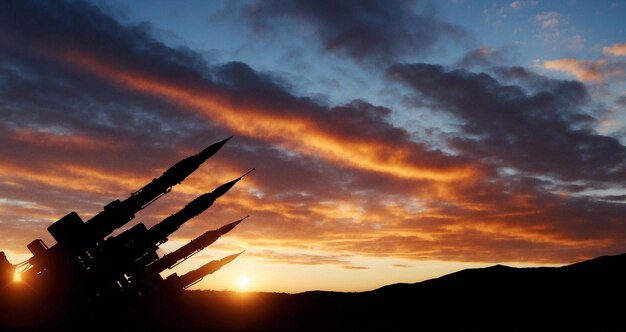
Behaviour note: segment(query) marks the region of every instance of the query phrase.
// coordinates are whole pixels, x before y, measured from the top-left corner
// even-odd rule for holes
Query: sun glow
[[[246,291],[249,287],[251,283],[251,278],[247,276],[243,275],[237,277],[235,281],[238,291]]]
[[[13,277],[13,281],[16,282],[20,282],[22,281],[22,277],[20,273],[16,271],[15,273],[14,271]]]

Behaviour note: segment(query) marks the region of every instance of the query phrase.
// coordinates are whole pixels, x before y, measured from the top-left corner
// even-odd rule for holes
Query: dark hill
[[[199,330],[216,326],[202,316],[193,314],[194,310],[220,311],[221,324],[218,329],[275,331],[514,331],[626,331],[625,307],[626,293],[626,254],[615,256],[607,256],[562,267],[513,268],[501,265],[476,269],[468,269],[415,284],[393,284],[369,292],[350,293],[314,291],[290,295],[265,293],[249,294],[250,299],[232,300],[233,293],[189,291],[181,300],[180,315],[187,316],[185,330]],[[202,302],[223,296],[223,301],[216,301],[207,307]],[[216,324],[220,319],[208,319]]]

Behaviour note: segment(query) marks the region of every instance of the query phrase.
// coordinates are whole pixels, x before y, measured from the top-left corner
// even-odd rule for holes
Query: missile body
[[[187,288],[192,285],[201,280],[205,276],[213,273],[218,270],[225,265],[231,262],[236,258],[244,252],[242,252],[225,257],[219,260],[214,260],[206,264],[195,270],[193,270],[181,276],[179,283],[183,288]]]
[[[204,233],[178,249],[166,255],[149,265],[146,270],[147,273],[159,273],[176,265],[215,242],[218,238],[227,233],[235,227],[242,221],[248,217],[246,217],[221,227],[215,230],[211,230]]]
[[[170,191],[173,186],[181,182],[192,173],[203,163],[217,152],[232,136],[206,148],[198,154],[191,156],[180,161],[164,172],[160,177],[156,178],[123,201],[115,200],[106,205],[103,210],[84,223],[74,211],[48,227],[49,232],[57,242],[65,245],[74,250],[78,251],[94,247],[113,231],[133,219],[136,213],[154,201]]]
[[[168,217],[148,230],[142,222],[115,237],[107,239],[101,247],[95,258],[91,269],[94,275],[98,275],[101,271],[111,271],[107,276],[99,276],[102,284],[125,281],[124,275],[131,276],[141,273],[146,274],[144,268],[160,258],[155,253],[158,246],[167,241],[169,236],[186,222],[208,209],[216,200],[230,189],[249,172],[240,177],[218,187],[210,193],[203,194],[187,204],[184,208]],[[206,246],[215,241],[223,230],[224,234],[235,226],[237,222],[215,231],[215,239],[211,240],[213,235],[209,234],[199,241],[194,242],[192,246],[200,246],[205,242],[211,241]],[[183,250],[190,250],[189,246]]]
[[[198,197],[185,206],[183,209],[167,218],[161,222],[150,228],[149,233],[151,240],[157,245],[167,241],[167,237],[178,229],[183,224],[190,219],[196,216],[211,206],[215,201],[229,190],[246,175],[250,173],[254,168],[240,177],[234,180],[217,187],[216,189],[209,193],[204,194]]]
[[[90,270],[99,263],[93,260],[102,254],[105,236],[134,218],[134,214],[142,209],[171,190],[171,187],[181,182],[221,148],[231,137],[213,144],[196,154],[180,161],[165,171],[160,177],[156,178],[123,201],[116,200],[106,205],[102,211],[85,223],[76,212],[71,212],[48,227],[48,231],[57,242],[54,246],[48,247],[39,239],[32,242],[28,247],[33,255],[28,261],[30,265],[23,275],[29,278],[43,278],[48,272],[56,274],[55,266],[65,266],[66,274],[79,274]],[[47,272],[48,268],[53,270]]]
[[[225,265],[231,262],[244,252],[243,251],[226,257],[219,260],[214,260],[204,265],[181,276],[178,276],[176,272],[165,279],[165,287],[168,291],[178,293],[200,281],[207,275],[211,274],[218,270]]]
[[[173,186],[182,182],[185,178],[198,169],[198,167],[217,152],[232,136],[206,148],[198,154],[191,156],[180,161],[168,169],[159,177],[153,180],[145,186],[134,193],[130,197],[123,201],[113,201],[108,205],[99,213],[85,223],[87,232],[92,238],[97,239],[105,237],[117,228],[121,227],[133,218],[135,213],[139,211],[166,193],[170,191]]]

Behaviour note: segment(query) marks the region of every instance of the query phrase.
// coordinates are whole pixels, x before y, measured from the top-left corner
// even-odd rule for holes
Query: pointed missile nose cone
[[[222,185],[217,188],[212,192],[215,196],[216,198],[220,197],[228,191],[240,180],[245,176],[251,172],[255,170],[254,168],[247,172],[243,175],[236,179]]]
[[[230,255],[223,258],[219,260],[221,266],[223,266],[231,262],[244,252],[246,251],[244,250],[242,250],[242,251],[236,254]]]
[[[219,260],[214,260],[206,264],[197,270],[203,271],[204,275],[211,274],[220,269],[227,264],[231,262],[244,252],[243,250],[242,252],[235,254],[227,256]]]
[[[208,159],[209,158],[215,154],[216,152],[220,150],[223,145],[233,137],[234,136],[230,136],[230,137],[218,142],[211,145],[206,148],[198,154],[204,160]]]
[[[240,219],[236,221],[223,226],[216,230],[221,234],[222,235],[223,235],[229,232],[241,222],[250,216],[246,216],[246,217]]]

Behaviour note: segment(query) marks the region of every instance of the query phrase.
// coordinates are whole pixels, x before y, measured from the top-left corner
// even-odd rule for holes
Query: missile
[[[211,230],[204,233],[178,249],[166,255],[149,265],[146,270],[147,273],[160,273],[166,269],[170,269],[179,264],[198,252],[215,242],[218,238],[232,230],[235,227],[241,222],[249,216],[247,216],[236,221],[223,226],[215,230]]]
[[[254,170],[254,168],[238,178],[222,185],[218,187],[210,193],[206,193],[198,197],[186,205],[184,208],[155,225],[149,229],[149,235],[152,240],[151,241],[157,245],[164,243],[169,235],[176,231],[180,226],[190,219],[198,215],[210,207],[215,201],[229,190],[246,175]]]
[[[128,274],[133,274],[137,273],[137,269],[142,268],[156,261],[158,257],[151,254],[154,249],[161,244],[167,241],[169,236],[181,227],[184,223],[197,216],[208,209],[216,200],[224,194],[246,175],[255,170],[253,169],[236,179],[222,185],[218,187],[211,192],[203,194],[190,202],[182,209],[163,220],[149,229],[147,229],[143,223],[139,223],[130,229],[113,238],[103,243],[103,257],[109,256],[113,253],[119,258],[115,260],[115,264],[118,270]],[[102,263],[109,267],[112,263],[105,260],[96,262],[95,264]],[[234,222],[231,227],[236,227]],[[228,225],[223,227],[227,229]]]
[[[179,293],[232,261],[243,252],[212,261],[181,276],[174,273],[164,281],[159,273],[176,265],[202,250],[233,229],[246,217],[213,230],[206,232],[175,251],[161,258],[157,254],[158,246],[185,223],[206,210],[253,169],[236,179],[219,186],[212,191],[196,198],[179,211],[149,229],[141,222],[118,234],[110,234],[131,221],[137,213],[170,191],[172,187],[182,182],[224,146],[232,136],[209,146],[196,154],[180,160],[144,186],[123,199],[112,201],[93,217],[85,221],[75,212],[71,212],[49,226],[48,231],[57,243],[49,247],[39,238],[26,245],[34,257],[12,266],[0,252],[0,290],[12,276],[9,272],[21,271],[24,285],[33,291],[41,300],[33,298],[22,303],[33,302],[32,313],[40,313],[40,309],[60,307],[63,313],[79,311],[91,315],[96,311],[102,311],[104,315],[120,308],[131,308],[145,295],[171,294],[170,290],[175,290]],[[86,306],[85,310],[76,306]],[[27,316],[32,316],[30,309]]]
[[[166,280],[167,283],[169,283],[168,287],[173,287],[177,290],[185,289],[193,285],[201,280],[207,275],[211,274],[215,272],[225,265],[231,262],[245,251],[240,252],[223,258],[219,260],[214,260],[206,264],[195,270],[193,270],[179,277],[176,273],[169,276]]]
[[[180,183],[188,176],[199,168],[199,166],[216,153],[226,142],[232,138],[232,136],[209,146],[197,154],[186,158],[180,161],[168,169],[159,177],[154,179],[149,183],[137,191],[132,193],[130,197],[123,201],[115,200],[104,207],[104,210],[85,222],[87,234],[82,234],[88,236],[92,239],[99,239],[103,238],[117,228],[122,226],[134,218],[134,214],[147,206],[162,196],[170,191],[173,186]]]

